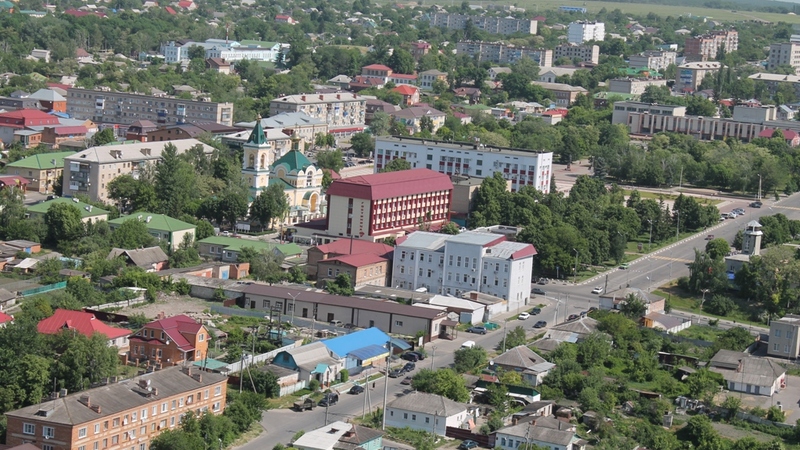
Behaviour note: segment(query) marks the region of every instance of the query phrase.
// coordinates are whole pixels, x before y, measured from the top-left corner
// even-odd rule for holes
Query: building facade
[[[448,176],[427,169],[417,169],[406,171],[380,173],[335,180],[326,191],[328,208],[326,232],[329,236],[376,240],[392,236],[401,236],[408,232],[424,227],[437,228],[449,222],[453,186]]]
[[[567,31],[567,41],[572,44],[576,44],[580,45],[590,41],[603,41],[605,36],[605,25],[603,22],[585,21],[577,21],[569,24]]]
[[[533,260],[536,250],[531,244],[509,242],[504,236],[491,233],[468,231],[455,236],[419,231],[398,240],[393,258],[392,286],[413,290],[423,288],[432,293],[458,296],[471,291],[477,291],[507,300],[509,310],[526,305],[529,297]]]
[[[270,104],[270,115],[275,116],[282,113],[291,112],[302,112],[313,118],[319,119],[327,123],[329,133],[344,135],[348,135],[363,131],[365,124],[365,113],[366,99],[354,93],[335,93],[333,94],[306,94],[285,96],[272,100]]]
[[[646,51],[636,55],[631,55],[629,59],[629,67],[634,68],[648,68],[662,73],[669,65],[676,63],[677,56],[677,52],[671,51]]]
[[[684,55],[687,61],[705,61],[716,58],[721,49],[725,53],[738,50],[738,32],[735,30],[717,30],[707,34],[691,37],[686,39],[684,45]]]
[[[541,66],[552,66],[553,60],[553,51],[548,49],[540,49],[516,46],[499,42],[469,41],[461,41],[457,43],[456,54],[464,54],[474,58],[478,58],[479,62],[488,61],[493,63],[510,64],[515,62],[522,58],[529,58]]]
[[[721,63],[708,61],[706,62],[688,62],[678,66],[678,78],[676,81],[676,86],[681,87],[697,90],[706,74],[714,73],[725,67]]]
[[[297,138],[293,143],[294,148],[286,154],[273,163],[269,177],[270,184],[277,184],[283,187],[288,202],[289,212],[286,218],[287,223],[292,224],[324,217],[325,213],[325,204],[321,193],[322,189],[323,170],[312,163],[304,155],[298,146],[301,141]]]
[[[63,196],[71,197],[79,195],[87,195],[91,200],[108,202],[108,184],[118,176],[125,174],[138,178],[141,172],[146,166],[157,163],[161,158],[161,154],[167,145],[174,145],[179,155],[196,146],[202,146],[204,153],[211,154],[214,148],[194,139],[186,139],[165,143],[156,143],[152,142],[123,144],[93,147],[68,156],[64,158],[63,175]]]
[[[139,211],[130,215],[125,215],[109,221],[109,228],[113,231],[125,222],[129,220],[137,220],[144,223],[150,235],[160,242],[166,242],[169,249],[176,250],[183,241],[186,235],[193,243],[196,229],[195,225],[164,215]]]
[[[598,64],[600,51],[598,45],[581,45],[569,43],[556,46],[553,53],[553,57],[557,60],[563,57],[571,59],[579,59],[583,62],[588,62],[594,64]]]
[[[471,418],[467,409],[467,405],[455,402],[443,396],[414,391],[398,398],[387,405],[385,415],[386,426],[401,428],[407,427],[416,430],[428,431],[444,437],[447,427],[459,428],[465,421]]]
[[[447,83],[447,73],[435,69],[431,69],[423,72],[420,72],[418,76],[419,82],[419,87],[423,90],[428,91],[432,91],[434,83],[438,80]]]
[[[580,86],[574,86],[563,83],[553,83],[535,81],[531,83],[541,87],[550,92],[553,97],[554,103],[558,106],[564,107],[572,105],[580,94],[586,95],[589,92],[584,88]]]
[[[768,352],[766,353],[770,356],[794,359],[800,356],[800,339],[798,335],[800,332],[800,315],[789,314],[779,319],[771,320],[770,324]]]
[[[537,21],[528,19],[516,19],[512,17],[475,16],[469,15],[450,13],[436,13],[431,18],[431,25],[444,28],[460,30],[466,28],[468,22],[472,22],[475,27],[491,34],[499,34],[503,35],[519,33],[530,34],[536,34],[538,29],[538,25]]]
[[[209,335],[207,329],[200,323],[185,315],[178,315],[159,319],[146,324],[129,339],[131,348],[131,359],[147,361],[152,364],[177,365],[189,361],[199,361],[207,357]]]
[[[214,122],[230,126],[233,124],[233,104],[207,101],[181,99],[174,97],[157,97],[141,94],[78,88],[70,88],[67,93],[67,113],[73,118],[93,121],[97,123],[110,123],[128,125],[140,120],[149,120],[159,124],[168,124],[202,122]]]
[[[44,450],[79,449],[133,448],[137,450],[147,450],[152,439],[164,431],[178,429],[183,416],[188,412],[221,414],[225,410],[226,399],[227,375],[176,367],[172,367],[139,376],[132,379],[105,385],[70,395],[55,393],[53,400],[6,413],[7,419],[7,431],[6,444],[11,446],[29,443]]]
[[[413,168],[426,168],[448,175],[462,175],[481,178],[491,177],[496,172],[502,173],[505,179],[512,181],[512,191],[516,191],[527,185],[532,186],[544,193],[549,193],[552,173],[552,152],[540,152],[518,149],[486,146],[479,143],[440,142],[433,140],[403,137],[378,137],[376,141],[375,158],[376,173],[392,160],[399,158],[407,160]]]
[[[770,45],[769,54],[767,61],[767,70],[774,70],[780,66],[785,65],[790,66],[795,69],[795,74],[800,76],[800,42],[788,42],[784,43],[775,43]]]
[[[42,194],[47,194],[52,193],[54,185],[63,172],[65,158],[75,153],[73,152],[55,152],[35,155],[10,163],[6,166],[8,174],[19,175],[27,177],[30,182],[28,189],[37,191]]]
[[[617,79],[608,80],[608,92],[628,94],[639,95],[644,93],[645,90],[648,86],[667,87],[667,80],[662,78],[615,78]]]

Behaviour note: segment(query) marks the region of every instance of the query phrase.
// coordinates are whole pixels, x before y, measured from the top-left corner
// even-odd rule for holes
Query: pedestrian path
[[[692,261],[687,259],[677,258],[665,256],[657,255],[651,257],[654,259],[670,261],[687,263],[691,263]]]

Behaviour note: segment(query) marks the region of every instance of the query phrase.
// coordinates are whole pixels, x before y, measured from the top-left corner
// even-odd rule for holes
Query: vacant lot
[[[135,314],[142,314],[149,319],[154,319],[159,313],[163,312],[167,317],[182,314],[192,315],[193,314],[201,313],[208,308],[206,302],[186,296],[168,295],[159,294],[158,300],[154,303],[145,303],[122,309],[119,313],[128,315]]]

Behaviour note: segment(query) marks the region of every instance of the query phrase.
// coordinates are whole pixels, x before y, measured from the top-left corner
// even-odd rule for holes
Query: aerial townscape
[[[607,0],[569,4],[548,0],[457,2],[338,0],[118,0],[114,2],[9,0],[0,2],[0,450],[800,450],[800,3],[785,1]]]

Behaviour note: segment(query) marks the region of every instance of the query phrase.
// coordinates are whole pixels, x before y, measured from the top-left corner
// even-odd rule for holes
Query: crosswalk
[[[776,205],[771,208],[778,209],[787,209],[795,211],[800,211],[800,207],[793,207],[780,205]]]
[[[691,263],[692,261],[690,260],[665,256],[655,255],[657,256],[652,256],[653,259],[663,260],[676,262],[687,263]]]

